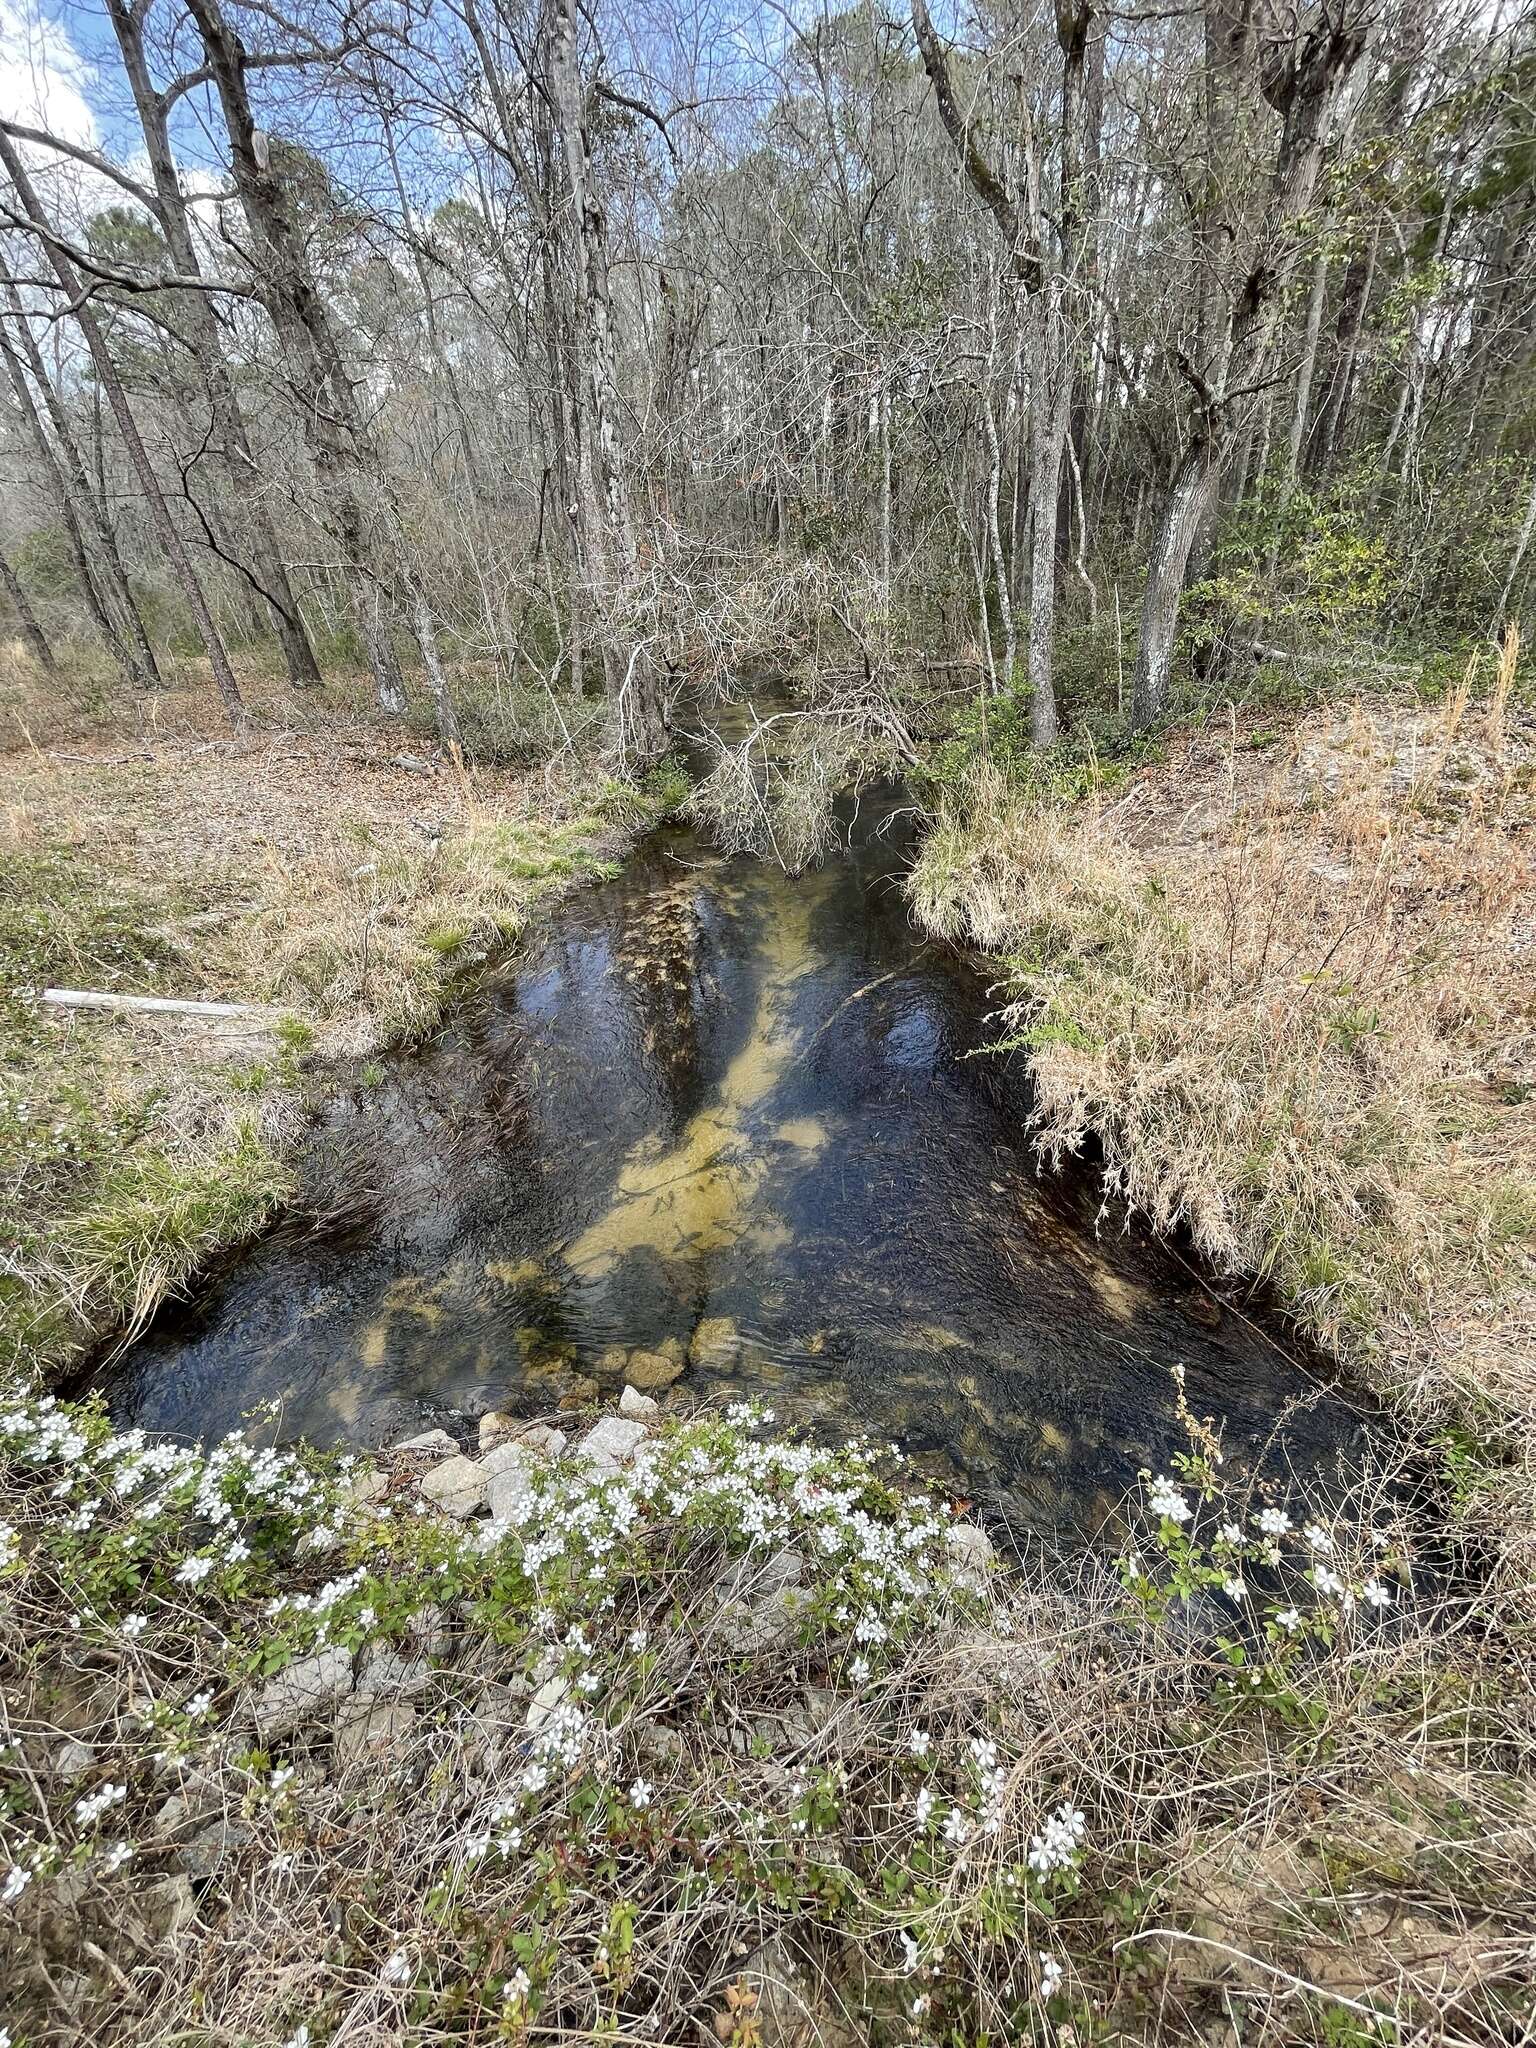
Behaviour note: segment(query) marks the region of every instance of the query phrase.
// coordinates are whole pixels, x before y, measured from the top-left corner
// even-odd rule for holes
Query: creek
[[[1095,1224],[1096,1178],[1089,1168],[1042,1179],[1028,1155],[1026,1081],[1016,1062],[987,1052],[989,989],[974,964],[914,931],[901,894],[913,822],[898,790],[839,804],[840,852],[798,877],[669,827],[643,841],[617,879],[568,897],[515,963],[463,1001],[441,1031],[327,1105],[311,1149],[313,1172],[333,1164],[347,1197],[324,1227],[279,1226],[152,1327],[98,1377],[119,1422],[211,1438],[270,1401],[278,1436],[384,1443],[451,1412],[546,1413],[578,1397],[612,1399],[631,1378],[681,1399],[762,1396],[785,1422],[897,1442],[936,1480],[1021,1526],[1069,1543],[1101,1526],[1143,1467],[1160,1470],[1184,1443],[1171,1368],[1183,1365],[1189,1407],[1221,1423],[1229,1461],[1316,1474],[1362,1446],[1362,1417],[1299,1364],[1273,1320],[1220,1301],[1176,1255],[1110,1216]]]

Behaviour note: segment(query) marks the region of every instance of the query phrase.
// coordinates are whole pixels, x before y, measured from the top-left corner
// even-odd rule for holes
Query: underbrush
[[[1513,652],[1487,700],[1474,706],[1465,687],[1433,716],[1374,713],[1295,731],[1275,762],[1232,741],[1205,788],[1150,777],[1111,806],[1064,809],[983,765],[941,807],[910,884],[919,921],[1003,957],[999,1046],[1025,1056],[1034,1088],[1033,1139],[1049,1162],[1097,1146],[1104,1157],[1105,1207],[1138,1210],[1164,1233],[1183,1231],[1220,1272],[1270,1279],[1305,1331],[1440,1428],[1469,1422],[1513,1462],[1495,1487],[1512,1502],[1528,1491],[1536,1385],[1520,1346],[1447,1345],[1447,1334],[1475,1327],[1524,1279],[1536,1210],[1528,1121],[1519,1116],[1532,1058],[1531,869],[1520,838],[1532,794],[1532,737],[1507,723]]]
[[[982,1537],[916,1488],[892,1454],[764,1439],[754,1410],[666,1426],[615,1472],[560,1459],[534,1468],[504,1521],[465,1526],[422,1509],[406,1453],[378,1472],[347,1457],[254,1449],[234,1438],[205,1455],[115,1435],[91,1411],[16,1397],[0,1417],[0,1644],[6,1709],[0,1907],[12,2048],[89,2038],[94,2048],[559,2039],[877,2042],[1205,2039],[1493,2042],[1529,2024],[1533,1855],[1529,1689],[1492,1605],[1434,1591],[1379,1486],[1334,1512],[1227,1478],[1207,1423],[1175,1475],[1148,1475],[1124,1552],[1058,1571],[990,1569]]]

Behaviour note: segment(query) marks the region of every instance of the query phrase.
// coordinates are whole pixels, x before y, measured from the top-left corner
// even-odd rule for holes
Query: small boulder
[[[577,1458],[595,1472],[613,1471],[630,1458],[647,1433],[644,1423],[617,1416],[603,1418],[582,1440],[575,1451]]]
[[[570,1682],[565,1676],[557,1674],[545,1680],[536,1690],[527,1708],[525,1722],[530,1734],[537,1734],[551,1720],[559,1706],[565,1702],[570,1692]]]
[[[267,1681],[254,1703],[256,1725],[264,1744],[282,1739],[307,1721],[332,1708],[354,1688],[351,1652],[337,1644],[296,1662]]]
[[[222,1816],[171,1851],[169,1860],[194,1882],[206,1882],[214,1879],[253,1839],[253,1831],[245,1823]]]
[[[431,1667],[424,1655],[403,1653],[387,1644],[373,1643],[367,1646],[361,1655],[355,1689],[359,1698],[403,1698],[421,1691],[431,1678]]]
[[[337,1714],[334,1744],[337,1769],[348,1770],[367,1765],[378,1765],[388,1772],[404,1760],[417,1711],[410,1703],[366,1698],[346,1702]]]
[[[476,1513],[486,1505],[488,1476],[482,1464],[463,1455],[456,1455],[426,1473],[419,1482],[419,1490],[445,1512],[455,1518],[464,1519]]]
[[[97,1757],[91,1746],[77,1739],[70,1739],[63,1743],[55,1753],[53,1760],[54,1773],[65,1783],[73,1782],[91,1769]]]
[[[619,1415],[634,1421],[644,1422],[652,1420],[660,1415],[660,1406],[654,1399],[637,1391],[633,1385],[626,1383],[618,1405]]]
[[[492,1517],[500,1522],[510,1520],[516,1507],[531,1491],[540,1461],[536,1454],[519,1442],[502,1442],[494,1447],[482,1462],[482,1470],[488,1475],[485,1496]]]
[[[628,1350],[623,1345],[613,1345],[605,1348],[595,1361],[592,1370],[599,1380],[613,1380],[621,1377],[625,1372],[629,1355]]]
[[[394,1445],[395,1450],[413,1452],[427,1452],[449,1456],[457,1453],[459,1448],[455,1440],[443,1429],[435,1428],[401,1440]]]
[[[628,1383],[637,1390],[669,1385],[680,1376],[684,1368],[683,1360],[658,1350],[635,1349],[630,1352],[624,1369]]]
[[[493,1410],[480,1417],[478,1427],[478,1444],[482,1454],[502,1442],[516,1435],[519,1428],[518,1419],[503,1411]]]
[[[701,1319],[693,1332],[688,1351],[689,1361],[696,1366],[720,1366],[733,1362],[740,1347],[740,1337],[735,1321],[731,1317],[715,1316]]]
[[[974,1523],[955,1521],[944,1530],[944,1543],[947,1559],[955,1582],[966,1590],[979,1591],[985,1586],[988,1574],[997,1561],[997,1551],[984,1530]]]
[[[565,1450],[568,1440],[564,1433],[546,1424],[534,1423],[522,1429],[517,1439],[519,1445],[551,1459],[558,1457]]]

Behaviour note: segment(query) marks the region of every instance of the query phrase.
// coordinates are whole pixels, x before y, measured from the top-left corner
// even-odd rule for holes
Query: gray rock
[[[973,1523],[956,1521],[950,1524],[944,1531],[944,1543],[947,1559],[956,1583],[969,1590],[979,1590],[985,1586],[988,1574],[997,1562],[997,1551],[985,1531]]]
[[[482,1464],[462,1455],[454,1455],[425,1474],[418,1483],[419,1490],[450,1516],[463,1519],[477,1513],[486,1504],[488,1476]]]
[[[375,1643],[367,1646],[361,1654],[355,1690],[359,1698],[404,1698],[420,1692],[432,1678],[432,1668],[424,1655],[403,1653],[386,1644]]]
[[[53,1771],[64,1783],[70,1783],[82,1776],[91,1769],[95,1761],[95,1751],[91,1746],[77,1739],[70,1739],[61,1745],[53,1758]]]
[[[646,1422],[658,1417],[661,1411],[658,1403],[650,1397],[637,1391],[633,1385],[625,1384],[617,1409],[621,1416],[635,1421]]]
[[[330,1709],[353,1690],[353,1678],[351,1652],[340,1646],[332,1646],[292,1665],[266,1682],[254,1704],[255,1721],[264,1744],[283,1738],[308,1720]]]
[[[536,1454],[519,1442],[504,1442],[497,1445],[482,1461],[483,1470],[487,1473],[486,1498],[492,1518],[503,1521],[511,1519],[515,1508],[531,1491],[540,1463]]]
[[[355,1475],[347,1490],[351,1501],[360,1506],[365,1506],[383,1497],[388,1490],[389,1481],[387,1475],[376,1467],[370,1466]]]
[[[740,1979],[754,1996],[752,2039],[763,2048],[854,2048],[866,2038],[845,2002],[821,1969],[803,1968],[781,1935],[760,1948],[741,1966]]]
[[[404,1701],[386,1701],[375,1698],[358,1698],[344,1704],[338,1713],[335,1728],[335,1759],[339,1770],[350,1770],[365,1765],[379,1765],[387,1771],[397,1768],[405,1758],[417,1714],[415,1707]]]
[[[530,1733],[536,1734],[550,1721],[558,1707],[569,1697],[570,1681],[562,1675],[556,1674],[543,1682],[536,1690],[526,1712],[525,1724]]]
[[[415,1653],[426,1658],[445,1656],[452,1646],[453,1638],[447,1623],[446,1611],[440,1605],[430,1604],[418,1610],[405,1624],[406,1634]]]
[[[401,1440],[394,1445],[395,1450],[440,1453],[451,1455],[458,1452],[459,1447],[455,1440],[443,1429],[435,1428]]]
[[[742,1599],[728,1599],[720,1608],[714,1627],[715,1633],[727,1637],[737,1655],[753,1654],[787,1641],[795,1635],[802,1613],[810,1603],[811,1595],[801,1588],[785,1584],[767,1595],[748,1602]]]
[[[517,1435],[520,1427],[517,1419],[504,1411],[492,1410],[480,1416],[478,1427],[478,1442],[480,1451],[484,1453],[500,1443]]]
[[[253,1839],[252,1830],[244,1823],[221,1817],[179,1846],[172,1854],[172,1861],[194,1882],[204,1882],[212,1879]]]
[[[597,1473],[614,1470],[630,1458],[647,1433],[645,1424],[622,1417],[604,1417],[582,1440],[576,1450],[576,1456],[584,1464]]]

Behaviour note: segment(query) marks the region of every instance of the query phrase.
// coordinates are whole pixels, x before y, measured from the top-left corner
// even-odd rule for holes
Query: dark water
[[[632,1372],[618,1346],[696,1352],[676,1384],[682,1398],[732,1391],[768,1396],[781,1417],[897,1440],[940,1479],[1023,1522],[1065,1536],[1096,1526],[1145,1464],[1160,1468],[1181,1444],[1170,1368],[1183,1364],[1191,1407],[1224,1422],[1229,1459],[1318,1468],[1361,1442],[1361,1421],[1237,1311],[1217,1311],[1177,1260],[1111,1224],[1095,1239],[1090,1176],[1037,1185],[1022,1140],[1021,1079],[995,1057],[966,1058],[985,1039],[986,989],[963,961],[913,932],[901,900],[905,819],[895,798],[844,807],[845,853],[797,879],[746,858],[723,860],[691,833],[661,832],[643,846],[618,880],[572,899],[508,984],[477,996],[434,1043],[387,1064],[385,1083],[335,1103],[314,1150],[341,1158],[366,1220],[341,1236],[279,1230],[199,1299],[167,1315],[111,1370],[107,1387],[120,1419],[205,1436],[233,1428],[257,1402],[280,1402],[280,1434],[381,1441],[420,1426],[418,1406],[546,1412],[575,1390],[613,1395]]]

